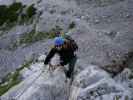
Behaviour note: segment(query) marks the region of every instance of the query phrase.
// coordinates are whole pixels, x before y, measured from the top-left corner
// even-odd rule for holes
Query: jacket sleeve
[[[51,50],[47,56],[46,57],[44,63],[45,64],[47,65],[50,61],[51,59],[54,55],[56,51],[54,50],[56,49],[51,49]]]
[[[63,66],[67,64],[68,63],[62,62],[60,62],[60,65]]]

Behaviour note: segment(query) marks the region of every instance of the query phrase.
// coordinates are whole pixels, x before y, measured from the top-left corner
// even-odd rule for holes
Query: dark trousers
[[[68,69],[69,67],[68,71],[65,72],[67,78],[71,78],[73,75],[74,69],[77,59],[76,55],[75,58],[74,56],[68,64]]]

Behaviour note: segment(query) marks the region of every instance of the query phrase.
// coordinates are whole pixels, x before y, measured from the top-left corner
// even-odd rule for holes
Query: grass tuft
[[[75,28],[76,25],[75,22],[71,22],[69,26],[69,29],[71,29]]]
[[[4,77],[1,84],[0,82],[0,96],[1,96],[9,90],[9,89],[18,84],[21,82],[20,75],[20,71],[21,71],[25,68],[31,67],[30,66],[33,61],[34,60],[30,60],[26,62],[20,67],[21,68],[16,69],[16,71],[8,74],[5,78]]]

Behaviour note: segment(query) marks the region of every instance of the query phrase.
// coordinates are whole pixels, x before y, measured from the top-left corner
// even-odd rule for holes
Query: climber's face
[[[62,46],[63,45],[56,45],[55,47],[59,50],[61,50]]]

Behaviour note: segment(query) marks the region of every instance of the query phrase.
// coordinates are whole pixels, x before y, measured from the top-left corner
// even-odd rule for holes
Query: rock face
[[[37,12],[39,17],[37,17],[37,22],[36,20],[30,25],[25,25],[17,26],[8,31],[4,31],[5,34],[1,37],[0,38],[0,57],[1,61],[4,57],[5,63],[0,62],[1,66],[0,71],[6,70],[8,69],[10,70],[6,72],[9,72],[15,69],[24,62],[24,57],[28,54],[36,54],[48,51],[49,41],[46,43],[44,43],[45,41],[40,42],[26,47],[27,48],[18,48],[13,51],[9,49],[13,42],[19,37],[18,33],[20,34],[27,33],[34,28],[36,29],[34,30],[41,32],[45,32],[50,30],[56,26],[60,26],[63,30],[65,32],[69,31],[69,26],[73,21],[76,25],[72,32],[72,36],[77,42],[80,48],[78,54],[80,58],[84,58],[85,63],[91,64],[97,64],[101,66],[104,66],[112,63],[112,60],[121,60],[124,54],[130,51],[132,51],[132,44],[133,46],[132,37],[133,39],[132,30],[132,16],[133,10],[132,6],[133,4],[132,0],[117,0],[119,1],[111,0],[101,0],[87,1],[85,0],[81,2],[80,0],[61,0],[57,1],[51,0],[43,0],[39,1],[33,0],[17,0],[17,2],[21,2],[28,5],[35,3],[35,7],[38,9]],[[12,0],[9,2],[5,0],[0,0],[0,4],[5,4],[5,3],[9,4],[14,1]],[[13,60],[7,58],[10,57],[8,58],[13,57]],[[2,73],[0,76],[2,77],[3,75]],[[20,55],[20,51],[21,53],[23,55]],[[8,67],[10,64],[10,68]],[[8,57],[5,56],[8,55]],[[11,42],[6,42],[9,41]]]
[[[35,28],[36,31],[42,32],[46,32],[50,30],[56,26],[58,26],[62,28],[64,32],[68,32],[69,30],[69,25],[73,22],[74,22],[76,26],[74,27],[72,32],[72,36],[77,42],[79,46],[78,56],[87,64],[96,64],[101,66],[105,66],[114,63],[111,61],[116,60],[121,60],[125,54],[126,53],[133,50],[132,45],[133,45],[132,24],[133,3],[132,0],[99,0],[90,1],[82,0],[84,1],[78,0],[42,0],[38,1],[34,0],[17,0],[17,2],[21,2],[28,5],[35,3],[35,7],[39,10],[37,10],[38,17],[29,25],[21,25],[16,26],[10,30],[9,31],[5,31],[2,33],[6,33],[1,37],[0,38],[0,60],[1,65],[0,72],[4,71],[2,70],[7,70],[7,73],[15,69],[24,62],[24,58],[28,53],[33,54],[44,53],[49,50],[48,49],[51,42],[42,41],[28,46],[23,48],[23,47],[15,49],[13,51],[9,49],[12,44],[15,40],[19,38],[18,32],[20,34],[28,33],[31,30]],[[0,4],[4,4],[6,1],[8,5],[12,1],[13,3],[13,0],[9,2],[5,0],[1,0]],[[6,63],[2,63],[3,57],[5,62]],[[2,77],[3,75],[2,73],[0,76]],[[20,55],[20,51],[21,53],[23,55]],[[10,59],[9,58],[14,58],[12,59],[14,60]],[[9,41],[11,42],[6,42]]]
[[[53,72],[49,71],[47,67],[45,66],[44,66],[43,62],[39,62],[41,63],[36,63],[32,65],[31,65],[30,69],[24,69],[21,73],[23,80],[19,85],[10,90],[6,94],[1,97],[2,100],[13,100],[11,99],[20,100],[68,100],[69,90],[69,85],[70,84],[66,83],[66,78],[64,73],[62,69],[58,68],[54,71]],[[53,64],[55,62],[54,60]]]
[[[130,100],[131,100],[132,97],[131,94],[132,93],[129,88],[123,87],[124,86],[120,83],[118,83],[111,78],[107,73],[101,70],[96,66],[88,66],[91,67],[85,70],[80,73],[79,74],[75,79],[74,85],[72,86],[73,90],[72,94],[74,95],[71,96],[71,100],[107,100],[107,99],[109,100],[113,100],[117,98],[119,98],[119,100],[125,100],[127,98]],[[76,90],[77,94],[75,94],[74,94]],[[76,97],[74,96],[76,95]]]
[[[11,51],[11,47],[15,40],[19,41],[19,39],[23,34],[28,33],[33,29],[37,32],[47,32],[56,27],[57,26],[61,27],[63,32],[71,33],[71,35],[76,41],[79,47],[79,51],[77,52],[78,60],[75,69],[74,81],[70,86],[70,81],[66,82],[66,78],[62,69],[58,68],[53,72],[49,72],[47,67],[43,65],[42,61],[44,60],[45,56],[39,57],[38,62],[29,67],[30,69],[25,68],[21,73],[23,81],[18,85],[14,87],[1,97],[2,100],[10,100],[14,99],[19,100],[109,100],[133,100],[133,82],[132,73],[130,69],[123,69],[127,67],[132,68],[132,58],[127,61],[125,66],[122,61],[126,61],[125,54],[133,51],[133,27],[133,1],[131,0],[0,0],[0,5],[4,4],[8,5],[15,1],[20,2],[26,5],[30,5],[33,3],[37,10],[37,14],[34,21],[30,23],[22,25],[17,25],[9,30],[0,30],[0,80],[9,72],[13,71],[17,68],[19,68],[21,64],[23,64],[25,60],[36,57],[35,59],[41,54],[46,54],[49,50],[51,45],[53,45],[53,41],[49,39],[44,40],[33,43],[27,46],[20,46],[12,50]],[[115,73],[116,76],[113,78],[107,73],[102,69]],[[74,29],[70,29],[71,22],[75,24]]]
[[[70,85],[70,80],[66,80],[66,78],[64,72],[61,67],[55,68],[57,69],[53,71],[49,71],[47,67],[43,65],[42,61],[37,63],[33,64],[32,64],[29,69],[24,69],[21,73],[23,80],[20,84],[14,87],[1,97],[1,100],[50,100],[100,100],[108,100],[106,99],[112,100],[116,99],[123,100],[131,100],[133,99],[132,95],[133,91],[133,87],[129,86],[133,81],[128,79],[129,74],[130,76],[130,70],[126,70],[114,79],[111,78],[105,71],[101,70],[98,66],[92,65],[88,65],[88,67],[79,73],[74,75],[74,81]],[[43,57],[45,56],[41,56],[41,58]]]
[[[64,74],[61,70],[57,69],[54,73],[49,73],[48,69],[44,67],[47,67],[42,64],[44,63],[37,63],[39,64],[34,64],[30,67],[30,71],[29,69],[24,69],[22,72],[22,76],[24,79],[20,84],[12,89],[0,98],[3,100],[13,100],[11,99],[20,100],[39,100],[37,99],[44,100],[68,100],[68,86],[65,82],[66,79]]]

